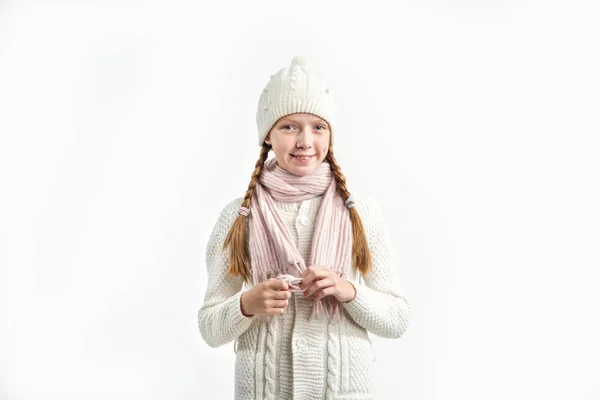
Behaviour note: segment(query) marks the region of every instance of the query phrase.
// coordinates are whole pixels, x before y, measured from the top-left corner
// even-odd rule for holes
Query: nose
[[[313,134],[311,130],[310,126],[304,126],[299,132],[297,136],[297,140],[296,147],[299,148],[312,148],[313,144]]]

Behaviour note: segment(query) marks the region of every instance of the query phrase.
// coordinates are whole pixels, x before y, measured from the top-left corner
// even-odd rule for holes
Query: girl
[[[386,338],[398,338],[407,330],[411,306],[396,280],[390,242],[385,222],[374,202],[365,197],[351,196],[333,152],[334,138],[337,134],[333,100],[325,82],[302,57],[294,57],[290,65],[273,74],[260,97],[257,113],[258,142],[262,149],[245,196],[234,200],[223,209],[209,239],[206,256],[208,281],[204,303],[198,313],[199,330],[204,340],[214,348],[235,340],[235,400],[262,399],[293,400],[373,399],[375,394],[372,376],[373,357],[368,332]],[[271,149],[276,157],[267,160]]]

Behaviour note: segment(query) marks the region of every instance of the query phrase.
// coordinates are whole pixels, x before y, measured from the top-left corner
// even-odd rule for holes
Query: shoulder
[[[223,219],[227,220],[231,219],[233,221],[239,214],[239,209],[243,202],[243,197],[238,197],[225,205],[221,210],[219,219]]]
[[[361,193],[352,193],[352,197],[357,210],[362,220],[367,221],[376,221],[382,219],[382,215],[378,204],[376,200],[371,196],[367,194]]]
[[[218,218],[214,226],[213,231],[213,237],[225,237],[235,220],[239,215],[239,209],[243,201],[243,197],[239,197],[231,201],[224,206],[221,210]]]
[[[362,193],[352,193],[355,206],[368,239],[372,240],[377,236],[382,235],[380,234],[386,230],[386,223],[378,203],[372,196]]]

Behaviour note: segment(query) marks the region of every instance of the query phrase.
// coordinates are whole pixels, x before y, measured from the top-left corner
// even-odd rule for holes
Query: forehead
[[[306,113],[297,113],[299,114],[294,114],[288,115],[282,118],[281,118],[280,122],[284,121],[289,122],[299,123],[301,122],[324,123],[328,123],[323,119],[315,115]]]

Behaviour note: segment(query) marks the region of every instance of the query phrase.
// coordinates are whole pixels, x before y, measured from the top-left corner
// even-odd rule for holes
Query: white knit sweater
[[[244,286],[242,279],[228,274],[229,254],[222,251],[222,244],[238,213],[243,198],[236,199],[223,209],[209,239],[206,256],[208,282],[204,303],[198,313],[199,330],[204,340],[214,348],[236,340],[235,400],[331,400],[336,399],[363,400],[376,398],[372,377],[372,364],[374,359],[367,331],[385,338],[399,338],[407,329],[411,306],[398,279],[388,231],[376,204],[369,198],[354,195],[355,203],[365,229],[372,259],[372,271],[362,278],[353,270],[347,278],[356,285],[356,298],[342,305],[343,321],[336,322],[326,317],[315,317],[309,322],[308,318],[312,309],[312,301],[304,298],[301,293],[292,295],[286,311],[269,323],[260,318],[243,316],[240,309],[240,295],[251,286]],[[303,258],[308,261],[315,222],[322,196],[295,203],[276,202],[279,211]]]

